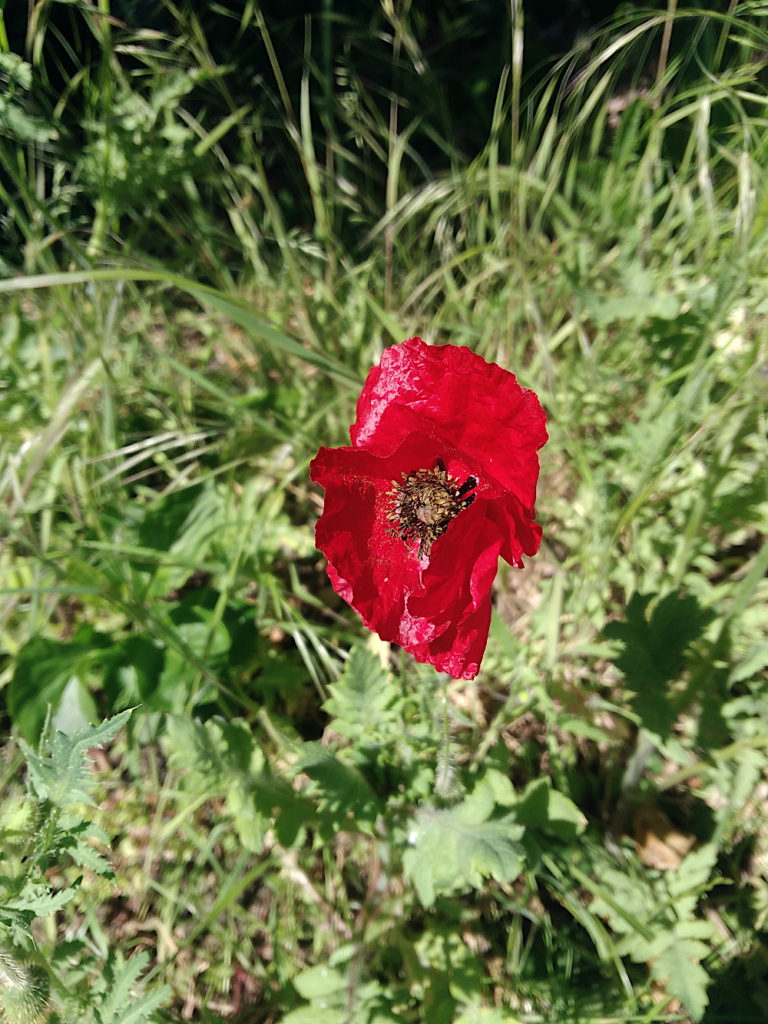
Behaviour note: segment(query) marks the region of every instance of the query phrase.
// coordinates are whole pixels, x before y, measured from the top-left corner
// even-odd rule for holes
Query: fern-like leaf
[[[89,777],[87,752],[90,748],[101,745],[111,738],[125,725],[131,713],[129,709],[95,726],[91,726],[69,735],[57,731],[48,737],[44,732],[37,753],[23,740],[18,740],[26,758],[30,783],[35,794],[41,800],[46,800],[59,809],[76,802],[93,803],[86,789],[90,781]]]

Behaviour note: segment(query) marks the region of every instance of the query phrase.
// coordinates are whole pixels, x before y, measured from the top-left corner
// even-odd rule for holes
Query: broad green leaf
[[[483,777],[490,785],[492,790],[494,800],[496,804],[506,807],[516,806],[519,798],[508,776],[503,772],[495,768],[489,768]]]
[[[519,874],[524,864],[524,850],[519,841],[524,831],[512,814],[492,819],[490,815],[495,807],[492,787],[487,781],[481,781],[465,801],[448,810],[423,809],[415,816],[409,835],[409,848],[405,851],[403,862],[406,875],[413,883],[423,905],[431,906],[438,892],[463,887],[480,888],[484,878],[493,878],[501,882],[513,881]]]
[[[9,712],[21,735],[31,744],[39,738],[50,705],[54,716],[58,713],[63,696],[69,687],[69,708],[62,711],[62,724],[72,725],[81,722],[80,715],[88,713],[92,705],[87,693],[86,680],[91,669],[105,657],[105,649],[110,643],[110,637],[90,630],[81,632],[82,639],[63,642],[37,636],[26,643],[17,654],[14,672],[6,692]]]
[[[584,829],[586,825],[585,817],[574,803],[561,793],[551,789],[548,779],[539,779],[530,783],[520,798],[515,810],[517,820],[527,828],[551,833],[565,841],[574,840]]]
[[[691,939],[680,939],[669,944],[652,964],[651,969],[652,976],[663,983],[669,993],[679,1000],[694,1021],[700,1021],[704,1015],[708,1002],[707,988],[710,978],[699,961],[709,954],[709,948],[702,943]]]
[[[421,964],[425,965],[446,979],[451,997],[462,1003],[469,1003],[481,996],[485,989],[486,979],[482,961],[468,946],[461,935],[449,925],[437,924],[425,931],[415,944],[415,950]]]
[[[89,690],[82,680],[73,674],[69,679],[61,695],[58,705],[52,715],[51,722],[52,728],[66,734],[74,733],[86,727],[98,717],[95,703]]]
[[[333,968],[324,965],[310,968],[301,972],[292,979],[292,983],[298,992],[304,999],[313,1000],[324,998],[334,993],[345,989],[347,983],[343,974]]]
[[[479,1006],[471,1006],[465,1008],[463,1012],[455,1019],[454,1024],[521,1024],[520,1018],[508,1011],[498,1008],[491,1008]]]
[[[338,1024],[342,1018],[342,1012],[340,1008],[325,1008],[314,1006],[309,1006],[297,1009],[280,1018],[279,1024]]]

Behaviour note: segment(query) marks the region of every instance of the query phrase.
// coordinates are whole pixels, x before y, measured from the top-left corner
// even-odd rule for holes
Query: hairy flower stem
[[[49,989],[47,973],[39,966],[28,962],[7,949],[0,949],[0,1019],[7,1024],[41,1024],[48,1016],[47,1012]]]
[[[462,795],[462,789],[456,773],[451,754],[450,723],[447,689],[447,682],[450,677],[447,673],[441,673],[442,731],[442,747],[438,753],[435,777],[435,795],[442,801],[446,803],[456,802]]]
[[[450,762],[450,728],[448,708],[447,681],[445,673],[441,673],[441,693],[443,712],[443,748],[446,765]]]

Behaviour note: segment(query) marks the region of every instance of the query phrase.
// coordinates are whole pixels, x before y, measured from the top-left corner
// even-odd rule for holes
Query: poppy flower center
[[[411,473],[402,472],[402,483],[394,483],[388,494],[392,499],[392,506],[387,515],[388,520],[396,525],[388,531],[394,536],[399,537],[409,546],[418,540],[418,559],[430,555],[433,542],[443,534],[456,516],[471,504],[476,495],[468,493],[477,486],[478,480],[472,475],[462,484],[446,471],[441,462],[434,469],[420,469]]]

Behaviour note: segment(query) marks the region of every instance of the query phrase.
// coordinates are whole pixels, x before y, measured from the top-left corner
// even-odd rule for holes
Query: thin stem
[[[663,79],[667,64],[674,18],[677,7],[677,0],[668,0],[667,11],[667,17],[664,26],[661,43],[654,92],[653,103],[656,109],[660,106],[663,89]]]
[[[606,847],[615,854],[620,855],[620,839],[629,814],[630,808],[638,789],[640,781],[650,759],[656,750],[656,745],[650,734],[641,728],[638,732],[634,752],[628,763],[623,776],[621,791],[605,840]]]
[[[451,755],[450,720],[448,703],[447,682],[450,677],[444,673],[440,673],[443,718],[442,727],[443,735],[441,748],[438,752],[434,790],[438,799],[445,803],[454,803],[462,798],[463,790],[454,767]]]
[[[443,712],[443,756],[447,766],[450,762],[450,728],[448,708],[447,681],[447,676],[441,672],[441,692]]]

